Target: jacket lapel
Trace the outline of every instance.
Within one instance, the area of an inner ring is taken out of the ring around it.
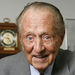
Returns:
[[[55,60],[54,66],[53,67],[52,74],[50,75],[69,75],[70,74],[69,71],[67,60],[67,57],[65,53],[61,50],[59,50],[58,54]]]

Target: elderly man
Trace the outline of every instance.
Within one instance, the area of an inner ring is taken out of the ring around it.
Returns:
[[[19,35],[20,41],[23,47],[23,51],[15,55],[5,58],[3,58],[0,62],[0,75],[42,75],[40,74],[45,75],[75,75],[74,69],[75,67],[73,66],[74,60],[74,54],[71,52],[67,50],[64,50],[60,49],[60,47],[62,44],[64,37],[65,32],[65,28],[63,18],[59,10],[59,9],[52,5],[47,3],[41,2],[35,2],[28,5],[27,5],[21,13],[17,20],[18,27],[19,31]]]

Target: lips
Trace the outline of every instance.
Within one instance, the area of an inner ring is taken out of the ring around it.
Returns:
[[[34,55],[34,57],[39,58],[45,58],[49,56],[47,55]]]
[[[34,54],[33,59],[35,62],[36,63],[44,63],[47,59],[49,55],[35,55]]]

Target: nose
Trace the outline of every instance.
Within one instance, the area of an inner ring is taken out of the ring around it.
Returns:
[[[44,46],[42,41],[39,37],[35,42],[34,46],[34,50],[38,53],[40,53],[44,51]]]

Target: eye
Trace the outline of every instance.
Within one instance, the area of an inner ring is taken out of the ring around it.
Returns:
[[[27,39],[29,40],[33,40],[33,36],[28,36]]]
[[[50,36],[48,35],[44,35],[43,38],[43,40],[49,40],[50,38]]]
[[[31,43],[34,42],[34,35],[28,35],[26,38],[27,42]]]
[[[45,36],[45,39],[48,40],[49,38],[49,36]]]

